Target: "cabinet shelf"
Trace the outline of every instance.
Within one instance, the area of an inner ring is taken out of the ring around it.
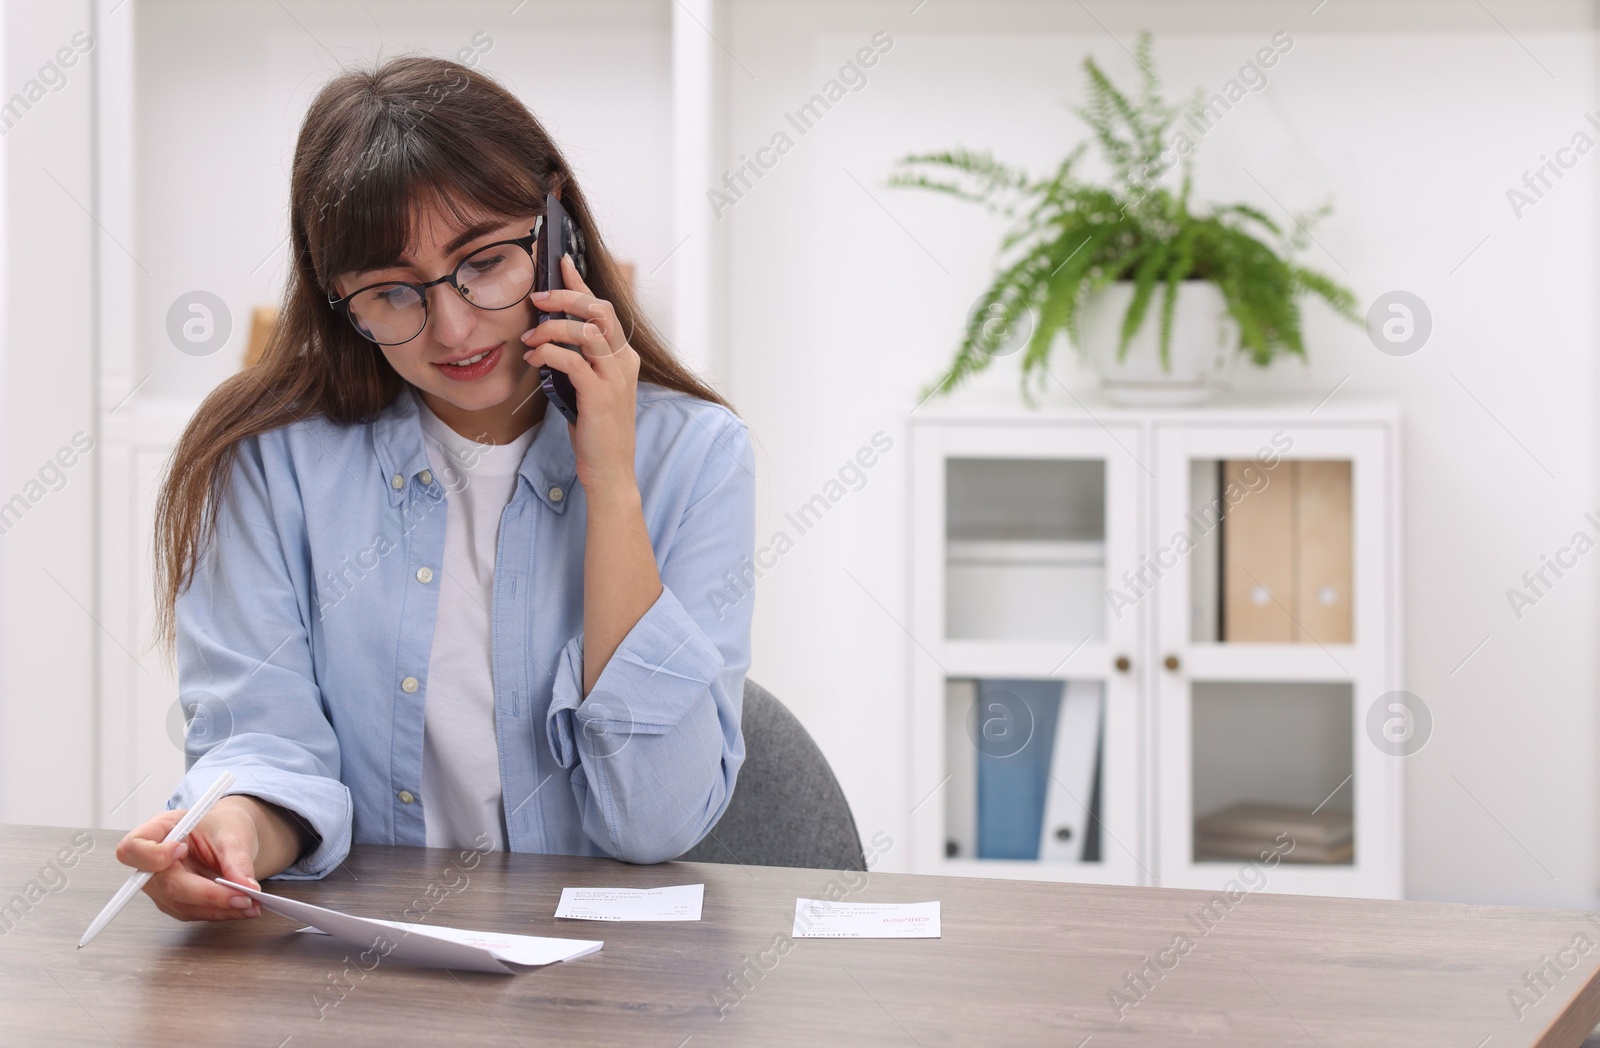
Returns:
[[[1347,681],[1360,674],[1367,665],[1382,654],[1381,648],[1346,645],[1311,645],[1217,644],[1188,645],[1180,662],[1187,678],[1199,680],[1320,681]]]
[[[1116,655],[1109,644],[1080,638],[1068,641],[1014,641],[950,640],[927,645],[950,676],[982,678],[987,677],[1014,677],[1066,679],[1103,678],[1113,672]]]

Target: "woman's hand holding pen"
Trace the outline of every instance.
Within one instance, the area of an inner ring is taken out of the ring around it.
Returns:
[[[569,255],[562,255],[563,289],[531,295],[536,308],[545,312],[564,312],[577,319],[552,319],[542,322],[521,337],[530,348],[523,356],[533,367],[546,366],[564,373],[572,382],[579,401],[578,422],[571,427],[579,481],[591,501],[609,494],[638,491],[634,466],[636,391],[641,359],[631,345],[612,304],[595,296],[579,274]],[[579,346],[582,353],[574,353],[550,342]]]
[[[260,842],[254,818],[237,797],[223,797],[189,833],[188,840],[166,845],[160,842],[184,814],[185,808],[174,808],[133,829],[117,845],[117,862],[154,873],[143,889],[162,913],[183,921],[222,921],[261,916],[261,907],[247,895],[222,886],[212,879],[219,875],[257,889],[262,886],[255,878],[255,861]]]

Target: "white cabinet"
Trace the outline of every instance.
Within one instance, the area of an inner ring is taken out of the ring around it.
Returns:
[[[1184,410],[924,408],[912,416],[910,680],[913,863],[919,872],[1217,888],[1254,864],[1268,891],[1398,898],[1401,891],[1401,757],[1373,736],[1399,690],[1398,417],[1386,404],[1348,407],[1291,402],[1237,402]]]

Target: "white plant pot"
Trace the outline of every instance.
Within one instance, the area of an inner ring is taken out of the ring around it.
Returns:
[[[1176,406],[1203,402],[1219,392],[1238,355],[1238,325],[1227,311],[1221,290],[1210,281],[1188,280],[1179,284],[1173,319],[1168,369],[1162,367],[1159,346],[1160,314],[1163,292],[1159,285],[1150,299],[1145,318],[1120,361],[1118,355],[1122,324],[1134,291],[1133,282],[1123,280],[1092,291],[1079,310],[1080,349],[1095,372],[1108,399],[1121,404],[1141,406]]]

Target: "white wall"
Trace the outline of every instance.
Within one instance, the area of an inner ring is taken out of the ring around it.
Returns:
[[[0,820],[84,824],[97,788],[93,687],[99,628],[95,621],[94,503],[96,455],[77,456],[71,445],[74,433],[95,437],[92,250],[108,245],[93,223],[95,192],[90,166],[92,49],[56,80],[5,134],[5,340],[0,392],[0,503],[21,495],[28,503],[19,520],[8,516],[0,540]],[[90,23],[89,3],[12,4],[5,6],[3,96],[8,99]],[[55,456],[65,446],[70,467],[61,470]]]
[[[797,145],[726,214],[726,356],[733,397],[761,441],[763,535],[816,490],[879,428],[903,442],[903,418],[951,354],[968,307],[986,284],[1001,226],[976,207],[882,184],[897,156],[955,146],[985,148],[1043,174],[1086,130],[1062,103],[1082,100],[1081,56],[1091,52],[1125,85],[1134,82],[1129,47],[1141,24],[1157,31],[1156,63],[1170,96],[1215,89],[1280,28],[1295,40],[1263,91],[1246,97],[1203,142],[1196,179],[1199,198],[1306,209],[1330,195],[1337,206],[1305,260],[1350,285],[1364,302],[1396,287],[1420,294],[1433,310],[1436,330],[1424,350],[1404,359],[1378,353],[1363,331],[1314,306],[1306,313],[1311,362],[1239,374],[1239,386],[1394,397],[1406,412],[1404,687],[1424,697],[1437,720],[1434,739],[1407,764],[1407,894],[1424,898],[1587,903],[1596,895],[1594,606],[1600,557],[1587,558],[1519,622],[1510,613],[1505,590],[1569,538],[1596,503],[1594,324],[1596,153],[1584,158],[1544,201],[1514,219],[1504,192],[1577,130],[1596,99],[1593,11],[1586,3],[1499,11],[1510,32],[1463,5],[1330,4],[1315,15],[1259,3],[1094,5],[1104,29],[1073,4],[823,4],[789,5],[737,0],[728,12],[725,44],[755,78],[731,70],[725,164],[787,130]],[[908,784],[905,741],[906,461],[902,443],[759,583],[753,675],[797,710],[835,764],[865,833],[884,828],[903,841],[908,810],[936,783]],[[879,29],[895,40],[861,91],[848,95],[803,137],[783,121]],[[1068,386],[1092,381],[1064,354],[1054,369]],[[988,384],[1015,386],[1013,357]]]

